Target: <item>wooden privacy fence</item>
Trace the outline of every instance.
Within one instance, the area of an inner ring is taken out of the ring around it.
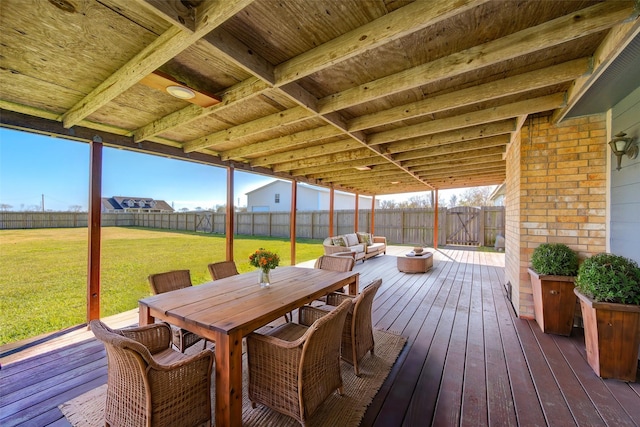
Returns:
[[[475,208],[460,207],[438,209],[439,224],[438,245],[448,244],[493,246],[497,235],[504,235],[504,206]],[[206,211],[191,213],[102,213],[102,226],[130,226],[221,234],[225,234],[226,214]],[[432,246],[434,230],[434,209],[381,209],[375,211],[375,234],[387,237],[388,243]],[[56,228],[87,227],[87,213],[59,212],[0,212],[0,229]],[[241,212],[235,214],[235,234],[289,238],[290,212]],[[296,234],[298,238],[323,239],[329,235],[329,211],[297,211]],[[334,211],[334,235],[354,232],[355,210]],[[369,231],[371,223],[371,210],[359,210],[359,231]]]

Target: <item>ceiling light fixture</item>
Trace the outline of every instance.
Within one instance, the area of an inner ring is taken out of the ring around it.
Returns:
[[[173,85],[165,87],[166,92],[175,97],[183,100],[192,99],[196,96],[194,91],[186,87]]]
[[[212,106],[220,102],[220,99],[216,96],[194,88],[189,87],[188,85],[176,79],[171,76],[157,70],[139,80],[141,84],[164,93],[204,108]]]
[[[355,167],[355,169],[361,171],[365,171],[372,170],[372,168],[368,166],[357,166],[359,167]]]
[[[629,159],[635,159],[638,155],[639,148],[637,144],[632,137],[626,137],[626,133],[622,132],[615,135],[615,137],[609,143],[613,153],[617,158],[617,166],[616,170],[621,170],[621,162],[622,156],[626,154]]]
[[[391,184],[395,184],[393,185],[398,184],[401,182],[399,181],[392,181]]]

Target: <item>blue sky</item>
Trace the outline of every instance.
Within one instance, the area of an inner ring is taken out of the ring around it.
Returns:
[[[88,205],[89,145],[85,143],[0,128],[0,205],[10,205],[9,210],[41,210],[43,196],[46,211],[70,211],[74,205],[86,210]],[[107,147],[103,148],[103,171],[102,196],[148,197],[168,202],[176,211],[185,208],[191,210],[198,208],[209,209],[226,204],[226,170],[222,168]],[[270,182],[274,179],[266,176],[235,171],[235,205],[246,206],[246,193]],[[426,193],[410,193],[403,195],[379,196],[379,200],[405,200],[412,196]],[[441,196],[449,198],[445,190]]]
[[[68,211],[71,206],[79,205],[86,211],[88,200],[89,144],[0,128],[0,204],[12,205],[11,210],[40,210],[43,193],[45,210]],[[105,147],[103,151],[103,197],[121,196],[150,197],[166,201],[177,209],[212,208],[226,203],[226,172],[224,168]],[[272,181],[273,178],[236,171],[235,176],[235,202],[242,206],[246,205],[245,193]]]

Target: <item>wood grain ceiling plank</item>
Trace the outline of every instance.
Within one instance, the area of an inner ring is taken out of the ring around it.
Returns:
[[[338,163],[315,165],[309,167],[294,169],[290,169],[289,172],[292,176],[306,176],[310,174],[329,173],[332,171],[343,170],[357,167],[368,166],[372,166],[384,164],[390,164],[386,159],[380,156],[371,155],[368,157],[364,157],[354,161],[347,161]]]
[[[510,135],[499,135],[486,138],[477,139],[473,140],[427,148],[427,149],[406,151],[395,154],[394,157],[397,161],[403,162],[409,160],[427,157],[432,157],[441,155],[445,155],[479,149],[501,146],[506,146],[510,141]]]
[[[485,161],[482,157],[489,156],[493,156],[502,155],[505,151],[505,146],[498,146],[496,147],[491,147],[465,151],[456,153],[442,154],[431,157],[424,157],[417,159],[409,160],[404,162],[405,167],[408,167],[412,170],[419,170],[437,163],[446,163],[455,169],[456,161],[466,161],[468,162],[477,157],[479,161]]]
[[[466,141],[493,136],[507,134],[516,131],[516,124],[514,119],[508,119],[503,121],[493,122],[456,130],[439,133],[397,142],[390,143],[384,146],[385,153],[399,153],[414,150],[423,150],[427,148]]]
[[[303,131],[268,140],[247,145],[226,151],[221,153],[221,157],[225,160],[240,160],[252,156],[258,156],[272,152],[277,152],[286,149],[294,149],[299,146],[308,144],[308,143],[337,136],[342,135],[341,131],[329,125]]]
[[[62,122],[66,128],[70,128],[138,82],[141,78],[150,73],[194,43],[211,30],[233,16],[254,0],[239,0],[232,2],[215,2],[215,6],[210,2],[205,3],[206,11],[197,25],[196,31],[189,33],[175,26],[169,29],[110,76],[62,116]]]
[[[349,139],[343,139],[339,141],[328,143],[318,143],[311,146],[295,150],[290,150],[285,152],[269,154],[251,160],[250,163],[253,166],[262,166],[275,165],[286,162],[294,161],[301,158],[307,159],[309,158],[329,155],[346,151],[361,149],[361,145],[356,141]]]
[[[411,167],[411,170],[415,173],[419,173],[423,171],[427,171],[433,169],[449,169],[456,168],[460,166],[470,166],[480,164],[500,162],[504,161],[502,155],[505,150],[496,150],[499,152],[492,154],[485,154],[492,150],[484,150],[485,155],[477,156],[463,157],[458,160],[451,159],[450,156],[442,156],[431,158],[424,158],[424,164]]]
[[[280,86],[302,78],[340,62],[396,40],[400,38],[451,17],[465,12],[472,8],[487,2],[487,0],[433,0],[428,2],[417,1],[401,8],[293,58],[275,67],[276,86]]]
[[[572,80],[588,72],[590,65],[590,58],[581,58],[572,61],[502,79],[461,90],[432,97],[412,103],[403,105],[352,119],[348,124],[348,129],[352,131],[365,129],[431,114],[502,97],[554,85]]]
[[[202,108],[197,106],[191,105],[166,116],[138,129],[133,132],[134,137],[136,141],[140,141],[145,140],[179,126],[185,126],[194,121],[205,117],[211,114],[221,112],[235,105],[240,102],[246,102],[270,89],[271,86],[254,77],[252,77],[235,85],[228,89],[222,94],[221,103],[215,105],[207,108]]]
[[[253,121],[236,126],[184,143],[183,146],[184,151],[188,153],[223,142],[228,142],[234,139],[257,134],[262,132],[266,129],[270,129],[285,125],[294,123],[309,119],[314,116],[308,110],[302,107],[296,107],[290,109],[269,115]]]
[[[504,105],[462,115],[427,122],[370,135],[367,142],[371,145],[376,145],[421,136],[453,130],[476,125],[513,118],[521,115],[553,110],[564,105],[565,101],[565,92]]]
[[[629,18],[634,11],[627,3],[617,2],[604,2],[586,8],[576,12],[512,34],[453,54],[419,66],[373,81],[365,83],[319,100],[320,113],[341,110],[386,96],[421,86],[442,79],[465,73],[570,41],[591,34],[605,30]]]

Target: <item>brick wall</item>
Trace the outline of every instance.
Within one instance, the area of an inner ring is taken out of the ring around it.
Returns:
[[[521,130],[519,139],[513,143],[507,154],[507,182],[506,213],[507,218],[505,279],[513,285],[512,301],[520,317],[533,317],[533,302],[530,282],[527,270],[531,253],[541,243],[564,243],[576,251],[581,259],[594,254],[605,251],[606,201],[606,159],[608,147],[606,137],[606,122],[604,114],[563,121],[556,125],[550,123],[549,116],[528,118]]]

